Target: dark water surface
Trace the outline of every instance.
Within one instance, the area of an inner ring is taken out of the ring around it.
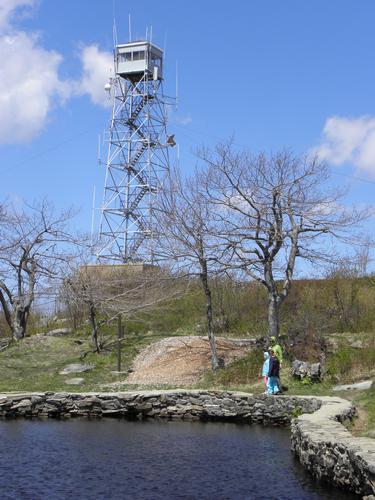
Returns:
[[[87,420],[57,421],[38,421],[15,420],[0,422],[0,499],[211,499],[351,499],[355,497],[313,480],[293,457],[290,451],[290,435],[288,430],[228,423],[144,422],[131,422],[120,420],[91,421]]]

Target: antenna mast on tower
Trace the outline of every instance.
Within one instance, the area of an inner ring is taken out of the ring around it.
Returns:
[[[99,261],[119,261],[123,263],[138,262],[152,262],[152,242],[154,234],[153,209],[156,197],[162,186],[163,179],[169,169],[169,147],[176,145],[172,136],[167,136],[167,105],[172,103],[172,99],[165,96],[163,90],[163,51],[147,40],[115,45],[114,55],[115,75],[105,87],[112,98],[112,115],[106,139],[108,143],[108,154],[106,164],[106,173],[99,234],[100,248],[97,257]]]

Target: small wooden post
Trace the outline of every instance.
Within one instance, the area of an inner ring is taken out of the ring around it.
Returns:
[[[123,337],[123,333],[122,318],[120,314],[118,317],[118,341],[117,360],[117,371],[120,372],[121,372],[122,367],[121,364],[121,341]]]

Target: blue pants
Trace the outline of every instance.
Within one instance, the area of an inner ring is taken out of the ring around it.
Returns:
[[[274,377],[270,376],[272,377],[268,377],[268,394],[275,394],[279,392],[280,392],[279,386],[278,383],[278,377]]]

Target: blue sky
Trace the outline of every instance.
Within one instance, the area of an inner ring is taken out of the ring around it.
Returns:
[[[99,167],[97,161],[98,136],[107,126],[110,113],[102,88],[106,82],[112,44],[112,24],[115,11],[119,41],[128,41],[128,14],[131,13],[133,38],[143,38],[147,26],[152,26],[154,43],[166,48],[167,72],[165,86],[167,93],[174,94],[176,60],[179,68],[179,109],[171,118],[169,128],[180,144],[181,165],[186,172],[194,165],[193,150],[201,144],[213,145],[233,134],[239,147],[270,151],[288,147],[299,153],[316,148],[332,167],[334,184],[351,183],[347,204],[373,203],[375,184],[375,67],[373,63],[375,3],[371,0],[309,0],[234,0],[230,2],[165,0],[158,2],[147,0],[142,2],[119,0],[115,2],[108,0],[0,0],[0,56],[2,60],[0,84],[0,197],[34,199],[47,196],[59,207],[73,204],[81,209],[77,222],[81,229],[90,230],[93,184],[100,198],[104,183],[104,167]],[[373,220],[368,225],[373,232]]]

